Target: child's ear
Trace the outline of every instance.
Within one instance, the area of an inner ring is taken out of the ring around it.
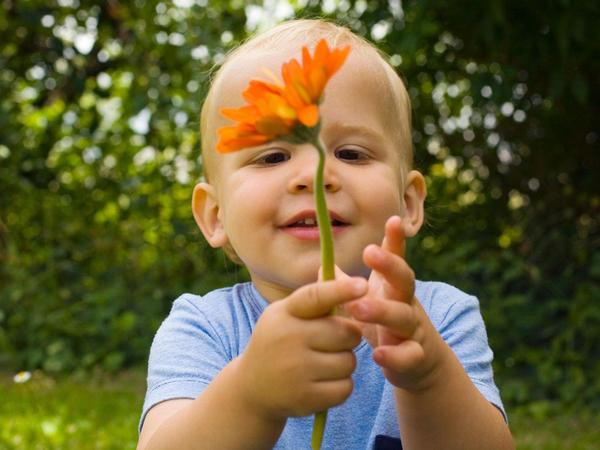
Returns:
[[[202,182],[196,185],[193,192],[192,203],[192,209],[194,218],[208,243],[214,248],[219,248],[226,244],[228,239],[220,219],[219,211],[219,207],[214,187],[207,183]]]
[[[427,193],[426,183],[422,174],[416,170],[412,170],[407,174],[406,186],[404,194],[404,200],[405,208],[403,220],[406,236],[411,237],[415,236],[423,224],[424,218],[424,203]]]

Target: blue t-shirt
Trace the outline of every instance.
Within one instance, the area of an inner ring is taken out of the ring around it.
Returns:
[[[162,401],[179,398],[196,398],[228,363],[244,351],[258,319],[268,304],[251,283],[242,283],[232,287],[216,290],[204,296],[184,294],[175,301],[169,315],[156,333],[149,355],[148,386],[140,422],[140,430],[146,414],[151,407]],[[354,350],[357,360],[357,369],[353,375],[354,391],[345,403],[329,410],[327,424],[322,449],[368,450],[400,447],[400,432],[396,417],[393,387],[384,377],[380,368],[373,362],[371,346],[364,339]],[[494,382],[491,364],[493,355],[487,341],[486,331],[476,298],[444,283],[417,281],[415,293],[436,329],[455,353],[474,384],[485,397],[505,414],[498,390]],[[302,450],[311,448],[310,441],[313,419],[309,417],[289,418],[283,432],[274,448],[278,450]]]

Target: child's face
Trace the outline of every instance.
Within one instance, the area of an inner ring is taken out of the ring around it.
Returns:
[[[217,224],[249,271],[258,291],[269,300],[280,298],[302,285],[316,280],[320,262],[319,233],[316,225],[300,224],[298,220],[315,218],[315,205],[313,195],[313,182],[318,159],[318,152],[311,145],[294,145],[277,140],[266,145],[218,156],[218,166],[212,179],[218,208],[214,208]],[[380,70],[375,70],[373,62],[353,54],[326,87],[324,100],[320,107],[322,125],[321,138],[328,150],[325,169],[326,198],[330,214],[337,220],[334,224],[335,263],[350,275],[369,275],[362,259],[362,251],[369,244],[382,242],[385,221],[394,214],[403,214],[403,172],[400,155],[403,150],[392,140],[389,128],[398,117],[391,118],[392,111],[382,105],[387,104]],[[238,60],[225,77],[220,90],[220,106],[235,107],[241,104],[240,94],[249,79],[261,74],[261,67],[269,67],[275,74],[285,58],[279,54],[253,59]]]

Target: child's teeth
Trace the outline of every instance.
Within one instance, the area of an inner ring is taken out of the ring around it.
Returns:
[[[304,220],[304,224],[309,225],[313,225],[315,224],[315,220],[312,218],[305,218]]]

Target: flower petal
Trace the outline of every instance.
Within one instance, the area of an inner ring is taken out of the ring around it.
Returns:
[[[239,122],[254,123],[256,119],[258,111],[257,107],[253,105],[248,105],[238,108],[222,108],[220,111],[223,116],[232,120]]]
[[[327,74],[328,79],[332,77],[339,69],[345,61],[350,51],[350,45],[340,49],[336,49],[332,52],[330,57],[327,61],[325,66]]]
[[[275,116],[269,117],[263,117],[256,121],[256,126],[257,130],[261,133],[266,135],[279,136],[287,134],[290,132],[292,127],[290,123],[285,121],[280,118]]]
[[[310,95],[314,102],[317,102],[321,96],[326,84],[328,80],[325,69],[325,67],[320,66],[315,68],[309,73],[309,77],[310,85],[309,83]]]
[[[268,135],[259,133],[255,128],[252,133],[249,129],[243,130],[236,126],[222,127],[217,130],[219,138],[216,148],[219,153],[227,153],[237,151],[242,149],[256,146],[267,142],[274,137]]]
[[[298,117],[300,122],[304,125],[308,127],[314,127],[318,123],[319,117],[319,112],[318,107],[314,104],[310,104],[298,111]]]

